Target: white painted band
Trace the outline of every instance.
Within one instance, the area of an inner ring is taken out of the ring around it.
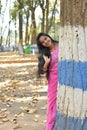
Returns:
[[[87,117],[87,91],[84,91],[84,92],[80,89],[75,89],[77,88],[73,89],[72,87],[66,86],[59,86],[58,89],[58,95],[57,99],[58,98],[57,100],[58,110],[61,114],[65,114],[67,116],[74,117],[83,118]]]

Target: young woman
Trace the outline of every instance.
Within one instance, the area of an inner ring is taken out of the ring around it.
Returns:
[[[54,124],[55,124],[56,116],[56,102],[57,94],[58,78],[58,41],[55,40],[51,38],[52,37],[45,33],[39,33],[37,37],[37,44],[39,52],[40,57],[39,58],[38,69],[39,75],[45,73],[46,71],[47,75],[48,84],[47,99],[47,115],[46,130],[53,130]],[[41,64],[41,63],[43,59],[43,64]],[[41,68],[42,66],[42,70]]]

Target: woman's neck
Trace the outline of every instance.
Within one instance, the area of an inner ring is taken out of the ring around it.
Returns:
[[[51,53],[53,51],[56,49],[57,45],[53,43],[51,47],[49,48]]]

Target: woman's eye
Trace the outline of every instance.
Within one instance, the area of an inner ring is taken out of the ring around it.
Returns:
[[[47,39],[45,36],[45,41]]]

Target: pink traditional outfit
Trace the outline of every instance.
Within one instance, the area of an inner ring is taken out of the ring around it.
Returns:
[[[53,130],[54,124],[55,124],[56,116],[56,104],[57,94],[58,80],[58,47],[56,47],[56,49],[52,52],[51,53],[51,58],[49,70],[48,85],[47,100],[48,98],[47,103],[47,119],[46,126],[46,130]]]

